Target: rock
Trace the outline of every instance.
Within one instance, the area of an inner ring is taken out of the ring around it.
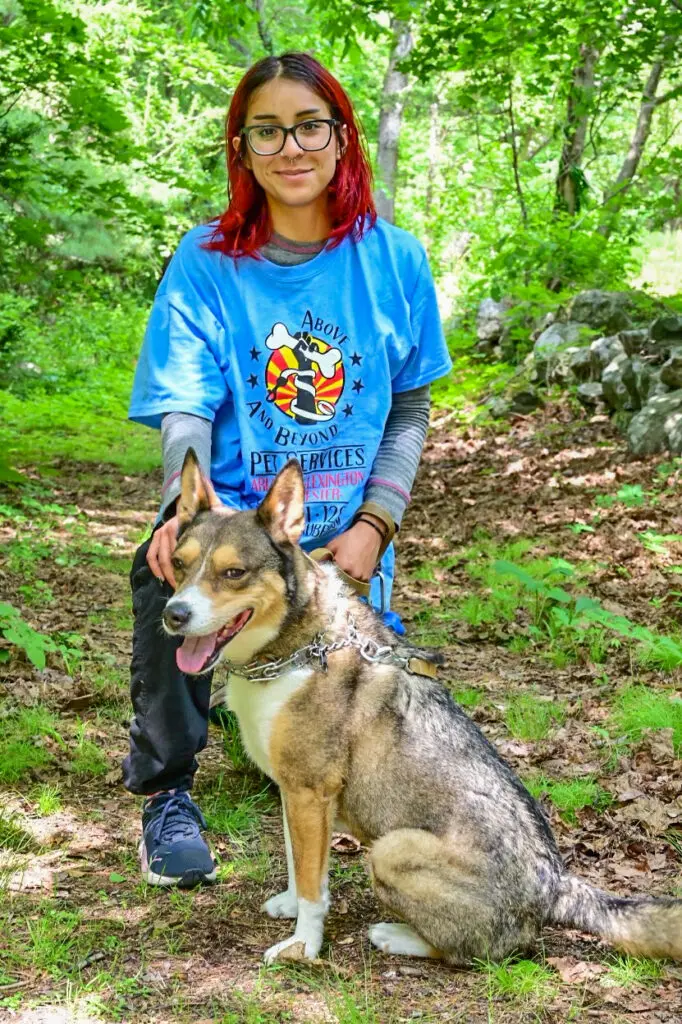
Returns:
[[[510,410],[509,403],[504,399],[500,397],[494,397],[487,403],[487,407],[491,416],[495,419],[503,418],[507,416]]]
[[[535,342],[546,329],[556,321],[556,316],[554,312],[548,312],[542,316],[532,332],[530,336],[532,341]]]
[[[569,320],[582,322],[597,330],[603,330],[611,334],[631,328],[631,320],[628,311],[633,307],[633,294],[626,292],[610,292],[598,290],[590,290],[577,294],[570,304],[568,312]]]
[[[650,398],[656,395],[668,393],[670,389],[660,381],[660,369],[635,355],[631,360],[635,382],[635,386],[640,406],[644,405]]]
[[[631,410],[638,409],[640,405],[637,392],[635,378],[631,361],[624,352],[615,357],[603,371],[601,380],[604,398],[608,406],[614,410]]]
[[[544,406],[544,402],[534,389],[528,388],[514,394],[511,397],[509,409],[511,413],[526,415],[538,408]]]
[[[657,342],[672,342],[677,341],[682,343],[682,316],[676,315],[666,315],[656,319],[651,325],[650,330],[650,337]]]
[[[665,425],[668,451],[676,455],[682,454],[682,410],[671,414]]]
[[[490,298],[484,298],[478,308],[476,319],[476,332],[480,343],[495,344],[502,338],[505,330],[504,317],[509,305],[504,302],[498,302]]]
[[[636,455],[649,455],[664,451],[670,444],[670,450],[676,454],[682,453],[682,390],[677,390],[664,395],[657,395],[650,399],[643,408],[632,417],[627,432],[628,442],[631,449]]]
[[[646,328],[634,330],[624,330],[619,333],[619,338],[627,355],[632,356],[640,353],[646,349],[649,336],[649,330]]]
[[[552,380],[554,372],[559,373],[558,365],[562,360],[565,350],[583,340],[583,333],[585,325],[574,322],[567,323],[553,323],[542,332],[534,344],[534,355],[538,379],[544,381]]]
[[[590,350],[587,346],[582,348],[570,348],[566,352],[568,367],[574,378],[580,381],[589,381],[592,371],[592,359]]]
[[[579,385],[577,389],[577,395],[578,399],[583,406],[588,409],[593,409],[603,402],[604,398],[603,393],[603,388],[601,382],[586,382]]]
[[[22,361],[17,364],[17,369],[22,373],[28,376],[41,376],[43,373],[41,367],[34,362],[30,361]]]
[[[625,354],[625,350],[623,345],[618,336],[610,336],[596,339],[590,345],[589,352],[590,350],[592,365],[592,374],[595,379],[600,379],[603,371],[617,356]]]
[[[677,389],[682,388],[682,348],[673,348],[668,359],[663,365],[660,371],[660,379],[662,383],[673,389]]]

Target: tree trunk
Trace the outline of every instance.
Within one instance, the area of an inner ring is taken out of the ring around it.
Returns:
[[[425,241],[425,247],[428,255],[430,256],[433,240],[431,230],[435,188],[436,190],[441,150],[440,141],[439,104],[437,95],[429,107],[429,134],[427,183],[425,195],[424,210],[427,234]]]
[[[257,27],[259,36],[262,44],[267,54],[271,56],[274,52],[274,43],[268,26],[265,21],[264,0],[253,0],[253,8],[257,16]]]
[[[584,182],[581,166],[586,142],[590,108],[594,91],[595,77],[595,67],[599,57],[599,50],[586,44],[582,44],[580,50],[580,63],[575,67],[567,102],[567,114],[564,132],[564,143],[560,159],[556,182],[555,210],[566,210],[572,217],[580,209],[581,186]]]
[[[393,35],[393,43],[383,87],[379,127],[377,159],[379,185],[375,191],[375,199],[377,210],[380,216],[393,223],[395,211],[395,188],[399,139],[401,127],[404,94],[409,87],[409,80],[407,75],[397,69],[397,64],[410,54],[414,43],[409,24],[393,17],[391,24]]]
[[[652,66],[645,85],[634,132],[626,155],[613,185],[606,195],[604,203],[606,218],[598,229],[601,235],[608,238],[612,231],[625,194],[631,185],[638,168],[646,143],[650,134],[654,111],[657,105],[656,96],[663,70],[663,61],[658,61]]]

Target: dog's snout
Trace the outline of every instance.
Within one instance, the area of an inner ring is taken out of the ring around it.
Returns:
[[[187,603],[171,601],[167,605],[163,613],[164,623],[169,630],[178,631],[187,626],[190,620],[192,613],[191,609]]]

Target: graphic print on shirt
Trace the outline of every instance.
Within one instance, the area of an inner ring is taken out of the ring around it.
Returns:
[[[321,340],[299,330],[292,337],[284,323],[276,323],[265,343],[272,352],[266,368],[267,402],[274,402],[279,409],[300,424],[305,425],[327,422],[334,418],[336,405],[343,391],[345,377],[341,350]]]
[[[260,358],[263,351],[255,346],[250,352],[251,362],[259,365],[259,374],[253,373],[246,379],[253,392],[262,383],[265,388],[265,400],[248,401],[249,417],[271,435],[273,446],[250,451],[251,486],[256,493],[268,491],[279,469],[293,456],[298,460],[304,472],[306,515],[305,537],[312,538],[336,532],[341,528],[349,492],[357,491],[366,481],[365,444],[340,444],[338,415],[346,423],[353,414],[353,404],[347,399],[340,403],[347,382],[342,345],[348,338],[338,327],[313,318],[311,311],[306,311],[301,330],[291,332],[285,323],[275,322],[264,341],[267,358],[263,367]],[[363,358],[353,351],[351,355],[352,367],[359,367]],[[354,399],[364,386],[359,378],[353,382]]]

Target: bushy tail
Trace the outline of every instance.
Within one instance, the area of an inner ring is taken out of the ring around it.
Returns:
[[[682,900],[664,897],[659,898],[647,897],[621,898],[598,889],[576,876],[566,874],[561,880],[558,894],[548,923],[577,929],[598,935],[629,954],[682,960]]]

